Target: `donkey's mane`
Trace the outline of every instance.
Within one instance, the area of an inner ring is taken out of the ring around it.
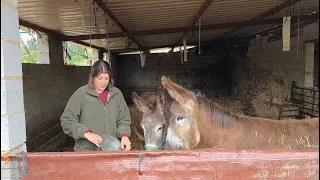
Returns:
[[[209,99],[204,95],[200,93],[197,93],[195,96],[196,100],[197,98],[198,103],[204,107],[206,112],[212,120],[214,120],[221,125],[226,127],[234,125],[238,120],[239,118],[233,113],[228,111],[224,108],[222,107],[212,100]]]

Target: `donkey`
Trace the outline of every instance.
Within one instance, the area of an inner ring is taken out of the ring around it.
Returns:
[[[140,122],[136,117],[134,124],[134,129],[139,137],[144,135],[143,139],[146,143],[145,148],[148,150],[156,150],[161,149],[161,143],[163,143],[162,149],[192,149],[198,144],[200,139],[200,135],[196,124],[185,116],[185,113],[179,104],[173,100],[164,89],[160,87],[158,90],[158,94],[149,94],[143,93],[140,98],[134,91],[132,94],[132,98],[135,104],[139,110],[143,112],[143,115]],[[176,139],[176,134],[188,134],[187,138],[191,138],[186,143],[182,143],[177,137]],[[147,98],[148,95],[157,100],[150,102],[150,98]],[[169,112],[169,108],[173,109],[173,111]],[[137,131],[140,128],[143,127],[143,130]],[[164,138],[165,138],[165,142],[162,142]],[[136,129],[135,126],[140,126]],[[152,104],[154,102],[157,104]]]
[[[165,108],[166,96],[163,88],[159,88],[157,94],[153,94],[151,98],[142,97],[138,96],[134,91],[132,94],[132,99],[138,109],[143,113],[141,121],[134,122],[134,129],[137,135],[141,137],[143,133],[143,139],[145,142],[145,150],[154,150],[167,149],[166,139],[168,122],[166,118],[170,116],[168,113],[167,108]],[[135,126],[139,126],[136,129]]]
[[[190,125],[197,125],[200,135],[200,141],[197,147],[206,148],[214,147],[232,149],[315,149],[319,149],[319,118],[306,119],[302,120],[281,120],[281,121],[262,118],[244,116],[239,117],[232,113],[228,112],[217,104],[200,95],[194,95],[184,88],[163,76],[161,79],[162,86],[166,89],[170,96],[177,102],[177,106],[171,106],[169,112],[174,113],[179,109],[183,111],[186,114],[178,119],[187,119],[194,122]],[[191,131],[183,131],[178,128],[174,128],[178,121],[170,121],[168,129],[175,131],[175,137],[182,147],[185,144],[196,144],[197,142],[192,143],[190,142],[192,138],[187,138]]]
[[[132,120],[132,125],[133,129],[140,140],[144,141],[143,130],[141,126],[142,113],[141,108],[139,109],[141,102],[139,101],[143,101],[143,104],[147,107],[145,108],[152,110],[150,111],[154,111],[156,108],[157,104],[158,92],[146,92],[142,93],[139,97],[138,94],[135,92],[133,92],[131,97],[138,111],[131,112]]]

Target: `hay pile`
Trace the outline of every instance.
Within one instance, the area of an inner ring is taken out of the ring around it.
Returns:
[[[228,111],[236,114],[237,113],[241,112],[241,110],[246,106],[239,100],[228,98],[215,98],[214,101],[223,107]]]
[[[248,107],[252,107],[253,111],[249,116],[255,116],[267,118],[272,119],[278,119],[280,114],[281,110],[292,110],[286,112],[285,111],[286,115],[299,115],[298,108],[293,105],[289,104],[290,96],[291,86],[285,83],[283,78],[278,76],[273,75],[272,71],[259,68],[253,63],[247,63],[240,64],[237,70],[237,85],[234,91],[234,96],[241,101],[244,105]]]
[[[278,119],[281,108],[282,105],[289,101],[290,97],[290,89],[285,85],[283,81],[270,77],[266,84],[264,90],[260,91],[260,93],[252,99],[252,105],[255,110],[257,114],[257,116],[262,117],[274,119]],[[298,112],[293,112],[296,113]]]
[[[130,108],[129,109],[132,122],[131,129],[131,131],[132,133],[130,137],[131,145],[132,150],[142,150],[144,149],[144,145],[143,141],[140,140],[133,129],[133,127],[138,127],[140,126],[140,122],[142,117],[142,112],[139,111],[135,106],[136,105],[132,105],[128,107]]]

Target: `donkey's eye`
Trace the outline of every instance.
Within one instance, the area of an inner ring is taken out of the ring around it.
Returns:
[[[160,127],[159,126],[158,131],[162,129],[162,127]]]
[[[180,116],[178,118],[177,116],[177,121],[182,120],[184,118]]]

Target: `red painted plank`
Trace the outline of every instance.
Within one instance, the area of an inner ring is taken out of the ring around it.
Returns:
[[[318,179],[319,175],[319,151],[304,151],[282,150],[272,151],[252,150],[248,151],[236,150],[206,149],[202,150],[182,151],[161,151],[153,152],[145,151],[115,152],[111,153],[103,152],[86,153],[73,152],[57,153],[59,152],[46,153],[28,153],[27,157],[28,159],[29,170],[28,175],[23,178],[26,180],[61,179],[65,180],[70,179],[131,179],[214,179],[291,179],[297,179],[301,180],[306,179]],[[140,164],[140,175],[139,172],[139,155],[145,157]]]

